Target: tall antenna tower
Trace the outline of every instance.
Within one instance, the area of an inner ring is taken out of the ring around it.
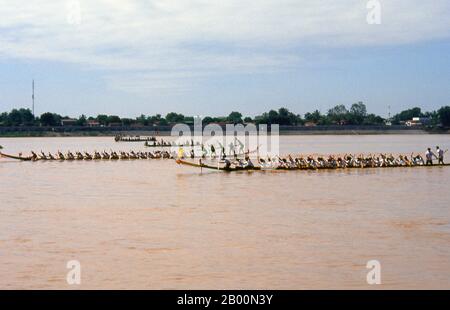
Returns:
[[[388,118],[386,120],[385,124],[389,126],[393,125],[392,124],[391,115],[391,108],[389,104],[388,106]]]
[[[33,78],[32,83],[32,113],[34,117],[35,115],[35,96],[34,92],[35,88],[35,83]]]

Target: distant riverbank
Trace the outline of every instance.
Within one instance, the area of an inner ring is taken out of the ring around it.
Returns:
[[[60,126],[56,127],[0,127],[0,137],[71,137],[94,136],[111,136],[122,135],[139,136],[169,136],[172,130],[172,126],[155,126],[133,127],[120,126],[116,127],[107,127]],[[354,126],[349,125],[345,126],[316,126],[312,127],[300,126],[280,126],[280,135],[367,135],[390,134],[449,134],[450,130],[420,128],[401,126]]]

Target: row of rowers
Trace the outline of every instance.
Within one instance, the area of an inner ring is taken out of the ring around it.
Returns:
[[[377,167],[421,166],[426,165],[433,165],[433,160],[426,154],[425,160],[420,154],[403,155],[393,156],[392,154],[366,155],[355,155],[347,154],[343,156],[337,156],[331,155],[327,157],[317,156],[298,157],[294,158],[290,155],[286,157],[260,158],[257,159],[259,166],[266,168],[284,168],[288,169],[309,168],[354,168]],[[226,167],[237,166],[244,168],[249,168],[254,166],[252,161],[247,155],[244,159],[232,161],[223,158]],[[438,164],[445,165],[443,155],[446,152],[440,152],[440,156],[435,156],[438,160]]]
[[[155,159],[164,158],[166,159],[174,157],[170,153],[166,151],[144,152],[133,152],[135,151],[125,152],[122,151],[118,152],[113,151],[109,152],[104,151],[102,152],[94,151],[93,153],[85,152],[77,152],[73,153],[69,151],[65,154],[59,151],[54,155],[50,153],[46,154],[41,151],[39,155],[31,150],[31,159],[34,160],[108,160],[131,159]]]
[[[402,155],[394,156],[391,154],[380,154],[378,155],[353,155],[335,156],[331,155],[327,157],[315,157],[311,156],[294,158],[289,155],[287,158],[259,159],[259,164],[262,166],[274,166],[288,168],[304,168],[308,167],[317,168],[334,168],[357,167],[386,167],[409,166],[434,165],[427,153],[425,160],[420,154]],[[443,152],[441,155],[436,157],[438,160],[438,164],[444,164]]]

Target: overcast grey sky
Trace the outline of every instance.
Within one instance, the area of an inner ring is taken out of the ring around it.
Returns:
[[[427,109],[435,109],[443,105],[450,105],[450,2],[446,0],[381,0],[381,25],[367,24],[367,0],[322,1],[318,0],[233,0],[217,1],[197,0],[159,1],[129,0],[89,0],[72,1],[20,0],[12,1],[0,0],[0,111],[6,111],[16,107],[30,107],[31,78],[37,81],[37,114],[52,111],[73,116],[104,113],[131,116],[175,111],[192,115],[224,115],[236,109],[250,116],[283,106],[301,114],[316,109],[324,111],[335,105],[364,101],[370,112],[386,115],[389,104],[394,112],[417,105]]]

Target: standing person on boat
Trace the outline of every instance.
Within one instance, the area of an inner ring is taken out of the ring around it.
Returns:
[[[183,159],[184,157],[184,151],[182,147],[179,147],[178,152],[178,158]]]
[[[207,152],[206,147],[205,149],[203,142],[201,145],[202,154],[202,158],[204,159],[206,158]]]
[[[225,149],[223,145],[219,142],[218,142],[220,149],[220,153],[219,158],[222,160],[226,158]]]
[[[236,154],[235,149],[235,144],[232,142],[230,142],[229,147],[230,151],[229,153],[230,155],[234,155]]]
[[[443,151],[443,150],[438,147],[440,146],[436,146],[436,152],[438,160],[438,164],[440,164],[444,165],[444,154],[449,150]]]
[[[240,154],[244,153],[244,145],[237,137],[235,138],[239,145],[239,150]]]
[[[226,159],[226,153],[225,148],[222,144],[221,146],[221,156],[220,156],[222,160]]]
[[[210,147],[211,155],[210,153],[211,159],[215,159],[216,155],[216,153],[215,148],[213,144],[212,143]]]
[[[433,157],[436,157],[437,158],[435,154],[431,151],[431,148],[428,148],[426,154],[425,152],[426,161],[426,165],[433,165]]]

